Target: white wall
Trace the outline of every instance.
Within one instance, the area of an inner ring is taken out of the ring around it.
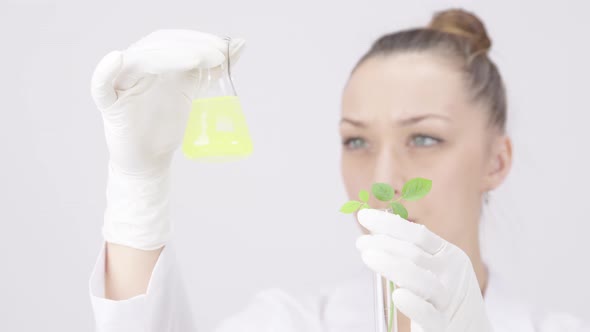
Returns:
[[[510,100],[510,128],[515,140],[515,166],[505,186],[494,193],[485,226],[485,249],[491,266],[513,281],[512,288],[545,308],[568,311],[590,318],[589,290],[587,197],[590,165],[587,124],[590,120],[588,105],[588,2],[582,1],[364,1],[168,1],[159,5],[126,1],[67,2],[3,0],[0,6],[1,111],[0,130],[0,213],[0,331],[88,331],[93,325],[86,282],[100,245],[107,158],[100,117],[89,95],[90,76],[98,60],[111,49],[121,49],[156,28],[184,28],[245,37],[249,46],[235,69],[237,85],[253,135],[256,152],[249,160],[233,164],[209,165],[190,162],[178,154],[174,166],[173,214],[177,230],[176,239],[196,316],[205,332],[223,317],[240,309],[256,291],[271,286],[312,289],[360,266],[354,244],[357,231],[352,221],[336,211],[345,198],[338,168],[339,141],[337,135],[340,91],[353,64],[379,34],[427,22],[433,10],[459,4],[483,17],[494,42],[491,54],[506,78]]]

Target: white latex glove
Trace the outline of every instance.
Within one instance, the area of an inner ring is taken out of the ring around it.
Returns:
[[[106,241],[139,249],[150,250],[162,247],[169,238],[172,229],[168,214],[168,194],[169,170],[173,154],[182,141],[192,99],[198,88],[198,69],[217,67],[225,61],[227,52],[227,42],[220,37],[192,30],[157,30],[142,38],[122,51],[116,50],[105,55],[95,68],[91,84],[91,94],[102,115],[106,140],[110,156],[108,169],[107,204],[102,232]],[[232,39],[230,50],[232,65],[236,61],[244,44],[242,39]]]
[[[425,226],[413,223],[391,213],[373,209],[364,209],[358,212],[358,221],[372,233],[359,237],[356,244],[366,265],[371,269],[397,285],[392,295],[395,306],[412,321],[412,331],[440,332],[482,332],[491,331],[491,326],[488,320],[480,288],[469,257],[457,247],[428,230]]]

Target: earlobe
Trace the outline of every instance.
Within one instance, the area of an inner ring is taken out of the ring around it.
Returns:
[[[496,189],[505,179],[508,175],[510,171],[512,163],[512,144],[511,139],[507,136],[503,135],[495,142],[492,151],[489,170],[486,175],[486,180],[484,186],[484,191],[490,191]]]

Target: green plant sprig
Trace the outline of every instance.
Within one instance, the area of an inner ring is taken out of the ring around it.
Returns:
[[[408,218],[408,211],[400,201],[403,199],[407,201],[415,201],[421,199],[429,193],[432,187],[432,181],[427,179],[418,177],[411,179],[404,184],[401,194],[396,200],[395,196],[395,192],[389,184],[385,183],[374,183],[371,188],[371,191],[376,198],[381,201],[387,202],[391,212],[407,220]],[[350,214],[362,209],[371,208],[368,203],[371,194],[366,190],[361,190],[358,195],[359,201],[353,200],[347,202],[340,208],[340,212]],[[394,306],[393,299],[391,299],[389,310],[388,332],[391,332],[393,328],[393,320]],[[395,284],[391,281],[387,281],[390,289],[389,295],[395,290]]]
[[[405,183],[402,189],[401,195],[396,200],[394,190],[388,183],[374,183],[371,188],[371,191],[375,198],[381,201],[386,202],[393,213],[405,219],[408,219],[408,212],[404,205],[400,202],[402,199],[406,201],[415,201],[421,199],[429,193],[432,187],[432,181],[427,179],[418,177],[411,179]],[[371,208],[368,203],[370,196],[369,192],[366,190],[361,190],[358,195],[360,201],[352,200],[347,202],[340,208],[340,212],[350,214],[356,212],[361,209]]]

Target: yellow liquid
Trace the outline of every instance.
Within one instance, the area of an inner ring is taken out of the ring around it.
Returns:
[[[210,161],[226,161],[250,155],[253,149],[250,134],[237,96],[224,96],[193,100],[190,114],[185,133],[182,149],[185,156],[190,159],[202,159]]]

